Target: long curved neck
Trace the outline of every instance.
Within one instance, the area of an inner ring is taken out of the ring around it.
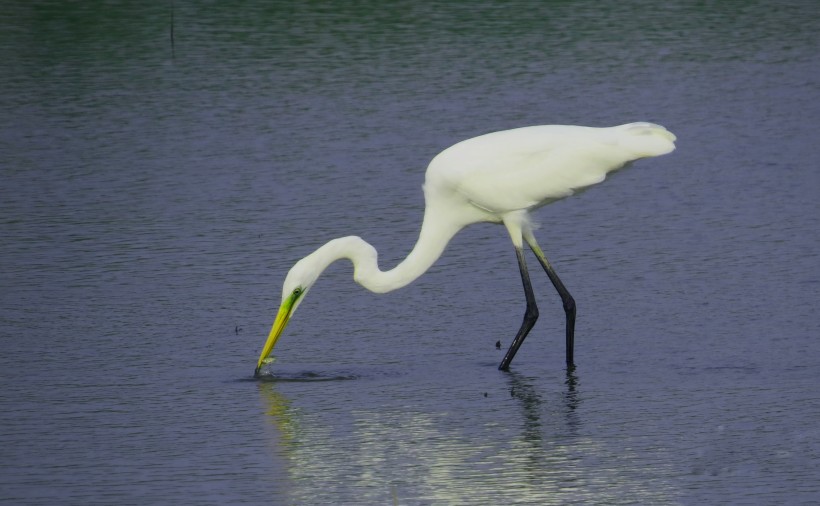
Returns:
[[[404,260],[391,270],[383,271],[378,267],[378,252],[373,246],[357,236],[349,236],[331,240],[306,258],[314,257],[322,270],[335,261],[344,258],[350,259],[354,266],[354,280],[362,286],[375,293],[385,293],[405,286],[424,274],[442,254],[448,243],[460,228],[450,223],[440,215],[434,216],[428,207],[426,211],[419,237],[413,249]]]

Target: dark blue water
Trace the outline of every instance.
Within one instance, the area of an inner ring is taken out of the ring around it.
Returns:
[[[811,2],[669,3],[536,2],[423,4],[246,2],[241,5],[175,3],[171,46],[171,4],[39,2],[12,2],[0,19],[0,379],[0,503],[25,504],[811,504],[820,500],[820,369],[819,262],[820,188],[816,126],[820,113],[820,8]],[[507,374],[495,369],[521,320],[524,302],[513,251],[502,227],[479,224],[460,233],[431,271],[407,288],[385,295],[371,294],[352,282],[349,264],[334,264],[311,291],[277,347],[271,375],[255,381],[251,374],[275,312],[284,275],[294,262],[331,238],[357,233],[375,245],[385,268],[399,262],[414,244],[424,207],[420,186],[426,165],[437,152],[460,140],[494,130],[544,123],[610,125],[639,120],[660,122],[679,136],[674,154],[638,163],[596,188],[540,210],[538,238],[579,304],[574,373],[563,365],[563,312],[548,280],[534,272],[541,318]]]

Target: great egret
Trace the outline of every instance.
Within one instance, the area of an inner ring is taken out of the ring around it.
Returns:
[[[623,167],[634,160],[666,154],[674,151],[676,136],[661,126],[644,121],[605,128],[559,125],[532,126],[490,133],[460,142],[438,154],[428,166],[423,187],[426,205],[419,238],[406,259],[389,271],[379,270],[376,248],[355,235],[333,239],[299,261],[290,269],[283,284],[281,304],[255,370],[257,375],[290,319],[322,272],[337,259],[348,259],[353,263],[355,281],[372,292],[385,293],[405,286],[426,272],[441,255],[451,238],[462,228],[472,223],[487,222],[504,224],[515,248],[526,299],[526,308],[522,324],[499,366],[500,370],[507,370],[517,351],[539,316],[523,252],[523,241],[528,244],[561,297],[566,317],[566,364],[573,368],[574,330],[576,310],[575,301],[557,275],[533,235],[529,217],[531,210],[569,196],[584,188],[603,181],[607,173]]]

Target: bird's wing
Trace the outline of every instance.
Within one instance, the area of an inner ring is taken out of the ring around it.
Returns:
[[[457,192],[479,207],[497,213],[533,208],[572,195],[575,191],[603,181],[609,171],[622,167],[629,160],[625,153],[615,145],[601,142],[570,143],[559,146],[551,146],[545,149],[515,153],[508,152],[502,157],[496,158],[490,157],[475,164],[468,170],[462,171],[458,180],[452,182]]]

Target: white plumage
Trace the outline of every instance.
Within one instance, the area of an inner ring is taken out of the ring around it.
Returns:
[[[355,281],[373,292],[383,293],[405,286],[425,272],[440,257],[451,238],[463,227],[476,222],[504,223],[517,253],[527,304],[524,321],[499,368],[506,369],[538,316],[523,252],[523,242],[527,242],[561,296],[566,314],[567,366],[573,368],[575,302],[551,266],[533,236],[528,217],[529,211],[570,195],[604,180],[606,175],[638,159],[666,154],[674,150],[676,137],[664,127],[650,123],[639,122],[606,128],[559,125],[532,126],[491,133],[460,142],[441,152],[429,164],[424,182],[425,213],[418,241],[406,259],[389,271],[379,270],[377,250],[359,237],[349,236],[332,240],[296,263],[289,272],[283,285],[281,305],[270,334],[264,346],[256,368],[257,375],[291,316],[321,273],[335,260],[346,258],[353,262]]]

